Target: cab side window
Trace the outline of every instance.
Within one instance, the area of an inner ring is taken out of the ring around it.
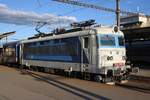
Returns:
[[[84,37],[83,42],[83,48],[84,48],[88,49],[89,47],[89,38],[88,37]]]

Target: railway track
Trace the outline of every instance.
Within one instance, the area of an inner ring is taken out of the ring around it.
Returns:
[[[119,87],[128,89],[132,90],[146,93],[150,94],[150,86],[149,85],[145,83],[141,83],[140,81],[140,83],[133,81],[129,80],[129,82],[125,83],[117,83],[119,82],[115,83],[116,88],[117,87]],[[29,74],[31,76],[36,77],[43,81],[48,82],[50,81],[63,84],[64,83],[62,83],[59,81],[48,77],[44,75],[42,75],[44,74],[40,72],[36,72],[28,70],[27,71],[23,70],[25,71],[20,71],[25,74]],[[109,85],[107,84],[102,84],[107,86]]]
[[[142,92],[150,94],[150,87],[148,87],[144,85],[139,85],[139,83],[132,82],[128,81],[130,82],[124,84],[118,83],[115,84],[116,86],[124,88],[131,89],[133,90]]]
[[[129,80],[128,82],[124,83],[120,83],[116,82],[115,85],[117,87],[125,88],[133,90],[142,92],[150,94],[150,87],[149,82],[145,81],[147,82],[143,83],[144,82],[138,79],[137,80],[133,79],[135,80]],[[50,75],[50,74],[39,72],[37,72],[29,70],[22,70],[14,68],[4,67],[5,68],[0,68],[0,71],[14,71],[15,69],[20,71],[22,74],[26,74],[32,76],[32,77],[36,77],[41,80],[46,82],[50,80],[54,82],[58,82],[59,84],[59,81],[46,76],[46,75]],[[107,84],[102,84],[107,86],[109,85]],[[62,75],[61,77],[63,77]]]

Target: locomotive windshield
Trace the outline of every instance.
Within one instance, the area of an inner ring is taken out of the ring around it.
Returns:
[[[105,35],[101,35],[100,38],[100,45],[103,46],[115,46],[115,36],[111,35],[107,35],[109,34]]]

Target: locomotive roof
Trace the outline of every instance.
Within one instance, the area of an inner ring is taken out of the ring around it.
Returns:
[[[123,32],[121,31],[115,32],[113,27],[109,27],[103,26],[105,27],[96,27],[95,29],[97,30],[97,34],[109,34],[107,33],[112,34],[116,34],[123,35]]]
[[[91,28],[80,30],[82,31],[79,31],[67,33],[55,35],[45,37],[41,37],[33,39],[29,39],[21,41],[21,43],[25,43],[34,42],[47,40],[52,39],[58,39],[71,37],[82,36],[92,34],[109,34],[107,33],[111,34],[115,34],[115,32],[114,32],[112,27],[99,27],[101,26],[97,27]],[[122,35],[123,35],[123,34],[120,30],[118,33]]]
[[[96,33],[92,32],[91,31],[91,30],[83,30],[85,31],[81,31],[69,33],[56,35],[45,37],[40,37],[35,39],[25,40],[20,43],[26,43],[40,41],[52,39],[57,39],[64,38],[73,37],[86,35],[91,34],[93,33],[94,34]]]

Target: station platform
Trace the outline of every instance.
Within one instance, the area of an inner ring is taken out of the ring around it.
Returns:
[[[129,76],[131,76],[131,80],[140,80],[141,81],[150,83],[150,70],[146,69],[139,69],[139,72],[137,73],[133,73]]]
[[[141,76],[146,77],[150,77],[150,70],[142,69],[140,69],[138,73],[132,73],[132,75]]]

